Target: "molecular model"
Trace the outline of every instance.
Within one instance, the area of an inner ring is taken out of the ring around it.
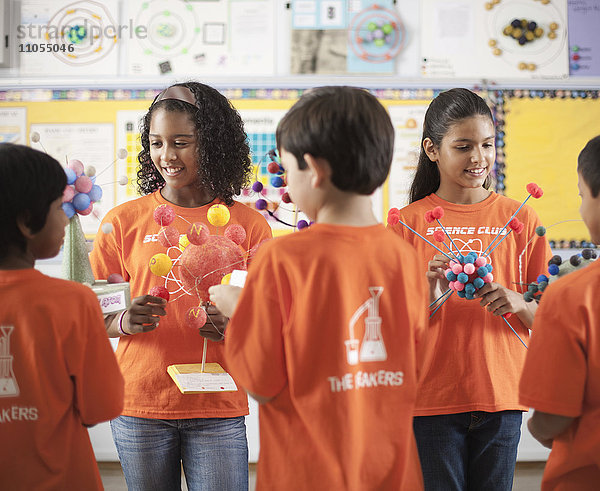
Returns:
[[[309,226],[309,222],[303,219],[298,220],[297,211],[294,215],[294,223],[290,223],[283,220],[276,214],[280,204],[268,199],[268,191],[255,174],[255,181],[252,185],[252,191],[261,197],[256,200],[255,207],[259,210],[266,213],[273,219],[279,223],[300,230]],[[279,163],[275,149],[271,149],[267,154],[270,160],[267,166],[267,170],[270,175],[269,182],[273,188],[280,190],[281,196],[281,202],[288,204],[292,203],[291,198],[285,188],[287,184],[285,178],[285,172],[283,168]]]
[[[457,296],[470,300],[475,298],[474,294],[487,283],[491,283],[493,279],[491,259],[490,254],[513,232],[519,234],[524,230],[525,225],[515,217],[530,197],[539,198],[543,195],[542,189],[534,183],[527,184],[528,196],[481,254],[471,251],[464,256],[456,244],[440,221],[444,214],[443,208],[439,206],[426,212],[424,218],[427,223],[437,222],[441,229],[434,232],[434,239],[439,242],[447,249],[448,253],[438,247],[400,220],[400,211],[396,208],[390,209],[388,213],[388,224],[393,225],[400,223],[433,247],[449,259],[449,266],[444,275],[449,282],[449,289],[432,303],[430,307],[443,300],[430,315],[430,319],[444,303],[456,292]],[[502,318],[526,348],[528,348],[507,320],[510,314],[505,314]],[[501,238],[502,233],[508,228],[508,232]]]
[[[186,323],[193,328],[200,328],[207,322],[207,316],[203,304],[209,301],[208,287],[222,283],[227,283],[233,270],[246,270],[248,259],[253,256],[257,246],[248,252],[244,251],[240,245],[246,238],[246,232],[240,224],[231,224],[224,229],[223,235],[211,235],[207,225],[200,222],[190,223],[175,214],[173,208],[167,205],[160,205],[155,210],[153,216],[155,222],[161,227],[158,233],[158,241],[167,249],[166,253],[155,254],[150,260],[149,267],[152,273],[165,280],[163,284],[152,288],[149,293],[169,301],[171,295],[180,294],[175,300],[183,295],[192,295],[198,297],[200,305],[190,308],[186,314]],[[207,221],[218,229],[226,226],[230,219],[229,209],[224,204],[217,204],[210,207],[207,212]],[[185,221],[189,224],[185,235],[180,235],[179,230],[171,224],[178,218]]]
[[[527,290],[523,295],[525,301],[530,302],[534,300],[538,302],[541,298],[542,294],[547,286],[554,281],[563,276],[586,266],[598,258],[596,251],[592,249],[586,248],[579,253],[571,256],[568,261],[563,261],[560,255],[555,255],[548,261],[548,275],[543,274],[539,275],[536,282],[526,284]]]

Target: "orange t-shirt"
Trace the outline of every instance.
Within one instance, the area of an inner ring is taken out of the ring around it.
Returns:
[[[125,396],[124,415],[147,418],[168,419],[235,417],[248,414],[247,397],[243,391],[205,394],[182,394],[167,373],[167,367],[172,364],[199,363],[202,358],[204,338],[199,335],[198,330],[188,327],[185,316],[189,309],[199,305],[199,297],[179,292],[172,294],[166,307],[167,315],[160,319],[159,327],[151,332],[120,337],[116,353],[125,381]],[[179,230],[180,234],[186,234],[191,222],[201,222],[208,226],[213,235],[217,230],[207,221],[206,214],[211,205],[194,208],[180,207],[167,202],[158,191],[109,210],[102,223],[112,223],[113,231],[106,235],[99,229],[90,258],[94,275],[99,279],[107,278],[110,273],[120,273],[130,284],[132,298],[147,294],[153,286],[165,285],[165,279],[152,274],[149,267],[150,258],[156,253],[166,253],[167,249],[156,238],[161,227],[154,221],[153,214],[156,206],[168,204],[178,216],[171,225]],[[231,216],[229,224],[241,224],[248,234],[241,246],[245,251],[271,236],[271,230],[265,218],[258,212],[241,203],[236,203],[229,208]],[[208,341],[207,362],[216,362],[227,369],[223,353],[223,342]],[[174,293],[181,286],[170,280],[166,288]],[[218,234],[224,234],[222,226]]]
[[[419,387],[416,416],[450,414],[474,411],[528,410],[519,402],[518,385],[527,350],[503,320],[484,309],[476,299],[468,300],[453,294],[431,318],[427,344],[429,366]],[[447,202],[432,194],[400,210],[400,220],[446,252],[447,248],[433,238],[434,231],[440,228],[436,222],[426,223],[425,212],[440,205],[445,211],[440,221],[464,256],[471,251],[482,254],[521,203],[492,192],[490,196],[480,203],[464,205]],[[534,211],[525,204],[516,217],[526,225],[522,234],[511,233],[491,254],[494,282],[520,292],[517,282],[531,282],[546,271],[551,252],[546,238],[536,236],[535,228],[541,224]],[[425,274],[428,262],[439,252],[399,223],[391,228],[416,247],[420,258],[421,274]],[[528,337],[528,330],[514,314],[508,321],[526,344]]]
[[[261,247],[250,269],[246,284],[227,330],[225,344],[228,366],[244,388],[256,394],[275,398],[260,407],[260,452],[257,481],[257,489],[340,489],[355,490],[378,489],[422,489],[423,483],[412,427],[412,421],[417,383],[417,344],[426,329],[426,284],[418,272],[415,250],[381,226],[355,227],[315,224],[308,229],[267,243]]]
[[[521,402],[541,412],[577,418],[565,432],[555,439],[543,476],[542,489],[572,490],[598,489],[600,478],[600,304],[598,300],[598,287],[600,283],[600,261],[597,260],[581,270],[573,272],[553,283],[544,291],[539,308],[536,313],[532,338],[520,385]]]
[[[65,280],[49,277],[32,268],[21,270],[0,270],[0,297],[2,301],[0,312],[0,443],[0,490],[103,489],[86,427],[119,416],[123,402],[123,380],[110,343],[107,337],[97,296],[86,286]]]

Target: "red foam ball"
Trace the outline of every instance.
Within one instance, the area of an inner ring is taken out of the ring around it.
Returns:
[[[541,197],[543,195],[543,191],[537,184],[533,183],[529,183],[526,187],[527,192],[537,199]]]
[[[444,215],[444,209],[440,206],[436,206],[432,211],[432,215],[434,219],[439,219],[443,217]]]
[[[426,222],[428,223],[432,223],[434,220],[432,210],[428,210],[427,212],[426,210],[424,217]]]
[[[267,171],[272,174],[277,174],[280,170],[279,164],[275,162],[270,162],[267,166]]]
[[[77,213],[82,216],[86,216],[90,214],[93,210],[93,203],[89,203],[91,204],[84,210],[77,210]]]
[[[168,290],[163,286],[153,286],[149,291],[149,295],[162,298],[168,301],[170,297],[170,294]]]
[[[400,216],[400,210],[397,208],[391,208],[388,212],[388,217],[392,215]]]
[[[243,243],[246,238],[246,232],[242,225],[236,224],[230,224],[225,230],[224,235],[235,243],[239,245]]]
[[[284,203],[288,204],[292,202],[291,198],[288,192],[285,192],[282,196],[281,198]]]
[[[509,223],[509,227],[513,230],[516,230],[519,226],[520,222],[515,216]]]
[[[236,269],[246,270],[246,264],[243,249],[225,236],[209,236],[202,245],[195,245],[191,243],[184,251],[180,257],[179,270],[179,275],[186,291],[196,294],[204,301],[209,301],[208,287],[220,284],[222,277]]]
[[[165,247],[171,247],[179,245],[179,239],[180,235],[178,230],[172,226],[167,226],[161,228],[158,234],[158,241]]]
[[[125,281],[121,274],[115,273],[110,273],[107,278],[107,282],[110,284],[117,283],[124,283]]]
[[[171,224],[174,220],[176,215],[172,207],[166,204],[162,204],[157,207],[154,211],[153,216],[155,222],[159,225],[163,226],[167,226]]]
[[[439,242],[443,242],[445,238],[445,235],[443,231],[441,230],[436,230],[433,235],[434,239]]]
[[[515,229],[515,233],[519,234],[522,233],[525,227],[525,224],[521,222],[520,222],[518,227]]]
[[[208,227],[204,223],[198,222],[194,222],[189,228],[187,232],[187,237],[190,243],[198,246],[204,244],[208,238],[210,233]]]
[[[395,214],[391,214],[393,215],[388,215],[387,222],[390,225],[395,225],[399,223],[399,216]]]
[[[199,307],[193,307],[188,310],[186,314],[186,321],[189,327],[194,328],[200,328],[205,325],[207,320],[207,316],[206,312],[202,307],[198,306]]]

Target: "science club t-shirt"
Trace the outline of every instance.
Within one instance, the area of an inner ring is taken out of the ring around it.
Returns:
[[[248,414],[247,397],[244,391],[200,394],[182,394],[167,373],[167,367],[172,364],[201,363],[204,339],[195,328],[188,327],[185,318],[188,309],[199,306],[200,300],[196,295],[187,295],[178,288],[182,285],[170,280],[166,288],[173,293],[166,307],[167,315],[160,318],[159,327],[150,332],[120,337],[116,353],[125,381],[125,401],[123,414],[129,416],[167,419],[233,417]],[[154,221],[153,214],[158,205],[169,205],[177,216],[170,226],[176,227],[181,235],[185,235],[192,222],[203,222],[213,235],[218,230],[207,221],[207,211],[213,203],[197,208],[184,208],[169,203],[157,192],[123,204],[109,211],[102,222],[112,224],[112,231],[104,234],[101,224],[90,257],[95,278],[106,279],[110,273],[117,273],[130,283],[131,298],[147,294],[153,286],[165,285],[165,279],[150,272],[149,261],[154,254],[168,252],[158,240],[157,235],[161,227]],[[231,216],[228,224],[241,224],[246,232],[246,240],[240,245],[245,252],[271,236],[271,230],[263,215],[243,204],[237,203],[228,208]],[[206,362],[217,362],[227,370],[223,352],[223,342],[208,341]],[[222,226],[218,232],[221,236],[225,230]]]
[[[551,284],[544,292],[535,318],[531,342],[520,385],[521,402],[541,412],[576,418],[567,430],[553,441],[552,450],[545,468],[542,483],[542,490],[592,490],[598,489],[600,481],[600,303],[598,297],[598,288],[600,284],[600,261],[597,260],[584,268],[571,273]]]
[[[306,230],[268,242],[260,248],[250,268],[246,284],[228,328],[225,341],[227,363],[236,379],[251,393],[274,398],[260,407],[260,427],[261,445],[257,479],[257,489],[422,489],[423,483],[412,427],[412,419],[417,386],[418,348],[422,345],[427,323],[426,286],[413,248],[380,225],[368,227],[356,227],[316,224]]]
[[[47,276],[34,269],[0,270],[0,376],[0,490],[99,490],[103,488],[86,425],[93,425],[119,416],[123,404],[123,380],[106,332],[98,300],[92,290],[85,285]]]
[[[418,390],[416,416],[423,416],[477,411],[528,410],[526,406],[519,402],[518,385],[527,351],[503,319],[490,313],[482,307],[477,299],[468,300],[453,294],[432,317],[426,345],[428,365]],[[434,231],[441,228],[436,222],[428,223],[425,219],[425,212],[439,206],[444,209],[444,216],[439,220],[455,243],[450,246],[459,250],[464,256],[471,250],[481,255],[522,203],[491,192],[490,196],[480,203],[465,205],[450,203],[433,194],[411,204],[400,210],[400,220],[446,252],[446,248],[433,238]],[[547,272],[547,262],[552,255],[545,236],[537,236],[535,230],[540,224],[539,218],[529,206],[525,205],[516,216],[526,226],[521,234],[510,233],[491,254],[493,281],[519,292],[525,291],[518,286],[523,282],[534,282],[539,275]],[[419,257],[420,274],[425,275],[428,262],[439,252],[400,223],[389,227],[416,247]],[[526,344],[529,336],[528,330],[514,314],[507,320]]]

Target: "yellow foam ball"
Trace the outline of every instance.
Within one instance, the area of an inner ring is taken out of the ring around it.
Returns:
[[[231,277],[231,273],[227,273],[229,274],[224,275],[221,281],[221,284],[226,285],[230,283]]]
[[[149,263],[149,267],[151,271],[154,275],[161,276],[166,276],[170,271],[172,266],[172,262],[170,258],[167,254],[162,253],[158,253],[151,257]]]
[[[222,227],[228,223],[230,218],[230,214],[229,210],[225,205],[221,204],[217,204],[210,207],[207,213],[207,218],[209,222],[214,226],[218,227]]]
[[[182,252],[190,243],[189,240],[186,235],[181,235],[179,241],[179,248]]]

